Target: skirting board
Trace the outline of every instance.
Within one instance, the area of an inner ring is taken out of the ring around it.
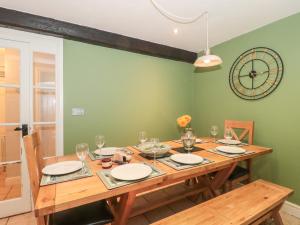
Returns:
[[[286,202],[284,203],[281,210],[286,213],[293,216],[299,218],[300,220],[300,206],[295,204],[288,201],[284,201]]]

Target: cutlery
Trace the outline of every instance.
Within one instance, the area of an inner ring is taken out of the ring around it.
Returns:
[[[113,185],[117,185],[117,182],[109,175],[111,174],[104,174],[111,182]]]

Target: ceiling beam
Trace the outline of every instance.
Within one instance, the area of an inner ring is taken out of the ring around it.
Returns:
[[[164,58],[180,61],[191,63],[195,61],[197,55],[196,53],[180,49],[143,40],[122,35],[75,24],[44,17],[22,12],[0,7],[0,25],[6,27],[39,33],[87,43],[113,48],[124,50],[132,52]]]

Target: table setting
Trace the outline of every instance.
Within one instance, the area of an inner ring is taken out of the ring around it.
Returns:
[[[80,161],[74,160],[63,161],[47,165],[42,170],[42,176],[40,184],[40,186],[44,186],[63,182],[79,179],[88,177],[93,176],[93,174],[87,163],[85,163],[85,159],[88,151],[88,144],[84,143],[81,143],[76,145],[76,154],[79,160]]]

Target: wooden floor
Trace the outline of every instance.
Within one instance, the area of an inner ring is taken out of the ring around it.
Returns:
[[[136,217],[131,218],[128,224],[129,225],[147,225],[160,219],[171,215],[175,213],[188,208],[194,205],[194,203],[187,199],[185,199],[157,209]],[[27,214],[22,214],[20,215],[7,218],[0,219],[0,225],[36,225],[35,220],[33,213],[25,213]],[[283,221],[285,225],[300,225],[300,219],[297,218],[282,212],[281,211],[282,218],[283,216]]]

